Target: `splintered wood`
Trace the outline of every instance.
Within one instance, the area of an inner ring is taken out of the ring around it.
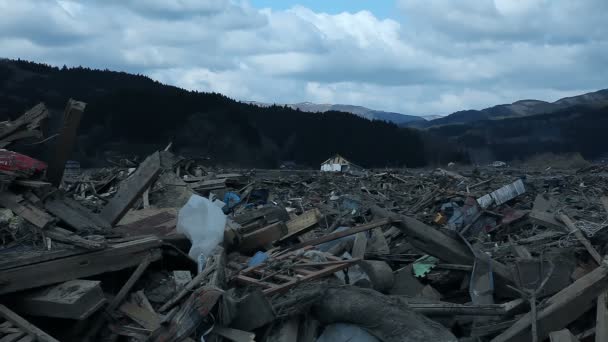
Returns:
[[[283,292],[300,283],[324,277],[351,266],[360,261],[359,259],[343,260],[330,255],[326,255],[327,262],[316,262],[306,257],[298,256],[294,251],[280,256],[265,263],[242,270],[235,278],[237,282],[243,285],[249,285],[261,287],[264,294],[269,295]],[[280,264],[276,269],[267,266],[274,264],[273,262]]]

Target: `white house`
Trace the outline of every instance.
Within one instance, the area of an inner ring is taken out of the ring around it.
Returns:
[[[326,172],[338,172],[354,174],[363,174],[365,169],[349,161],[343,157],[336,153],[336,155],[323,162],[321,165],[321,171]]]

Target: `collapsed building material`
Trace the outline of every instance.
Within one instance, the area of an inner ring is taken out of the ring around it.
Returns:
[[[126,180],[121,185],[118,192],[103,209],[100,215],[108,222],[113,225],[119,222],[133,204],[151,184],[161,171],[160,156],[158,151],[147,158],[141,163],[136,171]]]
[[[280,239],[279,241],[287,240],[295,236],[306,232],[316,224],[317,224],[322,215],[319,209],[315,208],[306,212],[287,222],[286,224],[288,232],[285,236]]]
[[[324,257],[329,261],[325,262],[316,262],[303,256],[298,255],[296,252],[290,252],[282,255],[274,259],[270,259],[258,265],[244,269],[235,278],[236,282],[246,285],[251,285],[262,288],[264,294],[268,295],[285,292],[300,283],[317,279],[327,276],[346,268],[360,261],[358,259],[342,260],[331,255],[325,254]],[[264,267],[278,261],[288,261],[294,262],[289,267],[269,272],[264,270]],[[294,275],[287,275],[288,271],[293,271]]]
[[[203,322],[220,299],[223,294],[226,280],[224,271],[226,254],[223,248],[216,248],[207,258],[205,263],[209,269],[213,269],[205,277],[201,277],[203,282],[203,286],[195,290],[182,305],[167,325],[155,330],[150,337],[150,341],[160,342],[171,341],[181,341],[191,335]]]
[[[519,179],[514,182],[510,184],[504,186],[496,190],[477,199],[477,201],[482,208],[487,208],[493,204],[500,205],[507,202],[516,197],[525,193],[526,192],[523,180]]]
[[[442,260],[451,263],[458,263],[472,265],[474,260],[471,252],[460,242],[417,220],[406,216],[393,214],[377,206],[372,206],[371,209],[375,216],[384,217],[393,217],[399,221],[398,226],[406,236],[411,237],[410,243],[419,249]],[[496,261],[491,260],[492,268],[497,276],[505,283],[509,284],[514,282],[511,273],[506,266]]]
[[[162,255],[158,248],[163,242],[157,238],[147,237],[136,240],[109,245],[106,249],[47,261],[34,264],[0,270],[0,295],[13,292],[62,282],[70,280],[123,269],[138,265],[151,253],[153,261],[159,260]]]
[[[524,302],[522,299],[515,300],[514,302],[505,304],[458,304],[441,302],[437,303],[424,303],[418,302],[414,299],[397,298],[402,301],[410,308],[416,312],[424,315],[433,316],[455,316],[453,315],[463,316],[467,315],[474,316],[504,316],[511,315],[513,310],[522,306]]]
[[[12,134],[24,126],[27,126],[27,130],[32,130],[36,128],[40,125],[41,121],[48,117],[48,111],[44,104],[40,103],[29,110],[19,117],[13,121],[3,122],[0,128],[0,139],[5,140],[8,136]]]
[[[592,307],[595,302],[596,297],[608,288],[608,267],[604,262],[602,265],[547,300],[545,304],[539,311],[536,316],[538,321],[538,329],[537,331],[539,340],[546,338],[550,332],[561,329],[578,318]],[[528,313],[518,320],[515,324],[492,340],[492,342],[501,342],[530,341],[532,338],[530,329],[532,322],[532,313]]]

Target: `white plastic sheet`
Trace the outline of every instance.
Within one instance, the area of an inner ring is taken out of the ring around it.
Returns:
[[[220,208],[206,198],[196,195],[192,195],[186,204],[180,210],[178,216],[177,231],[187,236],[192,243],[192,246],[189,252],[189,256],[195,260],[201,261],[205,259],[223,240],[226,217]]]

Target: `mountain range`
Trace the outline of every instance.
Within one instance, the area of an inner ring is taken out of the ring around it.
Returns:
[[[319,113],[334,111],[350,113],[371,120],[378,120],[390,122],[400,125],[405,125],[416,122],[424,122],[428,120],[436,118],[436,116],[432,116],[429,118],[421,116],[409,115],[400,113],[377,110],[361,106],[341,104],[318,104],[310,102],[302,102],[300,103],[279,105],[299,110],[304,112]],[[245,103],[251,104],[262,107],[268,107],[272,105],[267,103],[252,101],[245,101]]]
[[[482,120],[497,120],[509,118],[523,117],[550,113],[576,106],[603,106],[608,104],[608,89],[605,89],[576,96],[563,98],[553,102],[548,102],[530,99],[517,101],[511,104],[502,104],[480,110],[467,110],[459,111],[443,117],[428,121],[424,121],[410,122],[404,125],[412,127],[425,128],[436,126],[470,123]]]
[[[523,117],[549,113],[579,105],[602,106],[608,104],[608,89],[601,90],[576,96],[563,98],[553,102],[530,99],[520,100],[510,104],[502,104],[479,110],[466,110],[458,111],[448,115],[436,115],[418,116],[372,109],[361,106],[342,104],[319,104],[308,102],[281,105],[306,112],[319,113],[332,111],[347,112],[371,120],[378,120],[391,122],[403,127],[427,128],[445,125],[471,123],[482,120],[497,120],[509,118]],[[252,101],[247,101],[246,103],[264,107],[272,106],[271,104]]]

